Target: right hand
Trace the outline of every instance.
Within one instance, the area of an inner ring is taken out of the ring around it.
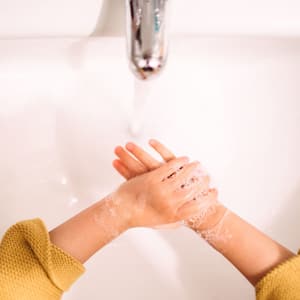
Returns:
[[[200,193],[200,188],[197,181],[200,164],[197,162],[188,163],[188,159],[184,157],[175,159],[167,163],[153,171],[144,174],[133,178],[122,184],[116,192],[117,199],[121,199],[121,206],[124,214],[128,216],[129,227],[155,227],[171,223],[182,221],[196,214],[198,210],[198,206],[194,202],[195,197]]]
[[[200,231],[206,228],[212,224],[214,224],[216,219],[224,213],[222,208],[220,213],[216,213],[216,207],[220,207],[218,200],[218,193],[216,189],[210,189],[210,178],[200,165],[198,167],[198,179],[196,183],[198,186],[198,193],[195,198],[196,201],[190,202],[183,206],[191,212],[195,212],[193,216],[192,213],[185,221],[187,225],[196,231]],[[115,149],[115,154],[120,158],[113,162],[114,168],[125,178],[129,180],[130,179],[155,169],[159,168],[162,164],[141,148],[135,144],[131,143],[126,144],[126,149],[120,146]],[[155,140],[150,140],[150,145],[163,159],[165,163],[174,160],[176,157],[169,149],[159,142]],[[175,228],[179,226],[178,222],[167,226],[159,226],[159,228]]]

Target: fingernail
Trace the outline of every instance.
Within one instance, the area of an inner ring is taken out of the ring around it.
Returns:
[[[116,153],[117,153],[123,148],[121,146],[117,146],[114,151]]]
[[[134,144],[131,142],[130,142],[126,144],[126,149],[131,150],[135,149],[134,148]]]
[[[201,165],[202,164],[198,161],[196,161],[194,162],[197,167],[200,167]]]
[[[149,142],[150,145],[155,145],[157,143],[155,139],[150,139]]]

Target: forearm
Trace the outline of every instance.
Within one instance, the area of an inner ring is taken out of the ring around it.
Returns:
[[[51,242],[71,255],[82,263],[86,261],[96,252],[122,233],[128,229],[127,224],[125,219],[120,210],[120,206],[115,205],[115,201],[121,201],[119,199],[108,196],[80,213],[54,229],[50,233]]]
[[[202,189],[201,193],[194,197],[194,205],[197,206],[197,214],[190,214],[194,217],[186,219],[186,224],[209,242],[215,249],[221,253],[237,268],[241,271],[250,282],[254,285],[267,273],[276,266],[289,258],[294,256],[294,254],[265,235],[218,203],[217,193],[213,192],[214,189],[209,189],[209,177],[202,171],[202,180],[198,181]],[[117,147],[115,152],[119,159],[114,162],[114,166],[118,172],[127,179],[146,172],[150,169],[155,169],[160,163],[137,145],[130,143],[126,145],[126,150],[121,147]],[[174,154],[162,144],[152,139],[149,144],[158,152],[165,162],[170,161],[175,158]],[[128,150],[137,160],[139,164],[132,162],[132,158],[127,152]]]
[[[193,175],[198,166],[198,162],[188,163],[188,158],[183,157],[174,160],[155,170],[143,175],[135,177],[121,185],[115,193],[85,210],[50,232],[50,238],[53,243],[83,263],[91,256],[101,248],[123,232],[130,228],[137,227],[153,227],[168,223],[182,221],[188,216],[195,214],[198,209],[191,207],[188,214],[180,213],[178,209],[185,204],[189,204],[191,199],[198,193],[198,185],[190,186],[184,189],[180,188],[185,181]],[[183,172],[175,177],[170,178],[175,171],[184,168]],[[187,209],[191,206],[187,205]]]
[[[218,206],[215,215],[211,216],[206,225],[202,223],[202,228],[198,229],[200,236],[205,238],[212,247],[213,247],[231,262],[247,279],[253,286],[276,266],[296,255],[267,236],[232,212],[227,211],[224,206]]]

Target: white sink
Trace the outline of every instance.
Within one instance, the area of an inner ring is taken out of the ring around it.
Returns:
[[[167,70],[154,83],[150,92],[143,132],[136,139],[130,136],[128,128],[134,94],[134,80],[127,67],[124,39],[116,38],[10,40],[0,41],[0,188],[0,224],[1,234],[10,225],[19,220],[40,217],[51,228],[103,196],[117,186],[122,180],[111,167],[114,146],[130,139],[145,144],[150,137],[159,138],[179,154],[187,154],[206,165],[220,191],[221,200],[230,208],[293,250],[297,250],[299,220],[300,173],[300,84],[300,39],[242,38],[195,38],[173,38]],[[101,251],[88,262],[86,273],[65,297],[65,299],[136,299],[211,300],[215,299],[248,300],[253,299],[253,290],[234,268],[189,230],[183,228],[176,231],[135,230],[127,233]]]

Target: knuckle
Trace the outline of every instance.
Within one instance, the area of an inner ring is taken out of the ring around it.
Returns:
[[[209,175],[205,175],[203,179],[203,181],[205,184],[209,184],[211,180],[210,176]]]

